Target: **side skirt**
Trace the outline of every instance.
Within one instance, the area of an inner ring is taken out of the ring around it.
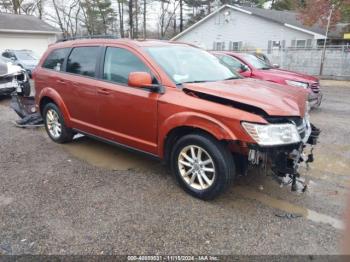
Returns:
[[[149,157],[153,159],[161,161],[161,159],[160,157],[156,155],[139,149],[132,147],[107,139],[91,134],[80,130],[76,129],[73,128],[73,131],[84,135],[91,138],[108,144],[122,148],[131,152],[137,153],[144,156]]]

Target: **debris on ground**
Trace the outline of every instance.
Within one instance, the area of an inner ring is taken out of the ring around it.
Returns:
[[[35,105],[35,101],[34,97],[28,96],[28,97],[21,95],[20,95],[15,92],[12,96],[10,107],[14,110],[21,119],[15,121],[15,125],[18,127],[24,128],[29,127],[39,127],[43,126],[43,120],[39,112],[37,112]]]
[[[299,218],[303,216],[301,214],[289,213],[285,213],[283,214],[275,214],[276,217],[291,219]]]

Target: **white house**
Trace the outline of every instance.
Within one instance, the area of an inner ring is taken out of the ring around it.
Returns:
[[[249,7],[224,5],[201,20],[174,37],[172,40],[191,43],[209,50],[256,50],[254,49],[266,50],[268,54],[274,49],[289,47],[297,47],[301,48],[310,47],[314,47],[319,39],[325,39],[325,30],[319,26],[314,26],[310,27],[304,26],[297,16],[297,13],[288,11],[280,11]],[[331,32],[330,37],[331,37],[337,32]]]
[[[5,13],[0,13],[0,51],[7,49],[28,49],[32,50],[37,54],[41,56],[45,51],[49,44],[55,42],[60,32],[57,28],[55,28],[34,16],[9,14]]]

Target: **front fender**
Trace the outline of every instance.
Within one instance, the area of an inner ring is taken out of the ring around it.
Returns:
[[[42,89],[38,97],[38,104],[41,105],[41,101],[42,103],[43,99],[48,98],[54,101],[54,102],[59,108],[62,114],[66,125],[69,127],[71,126],[71,122],[70,120],[71,118],[68,109],[63,101],[62,97],[60,95],[57,91],[50,87],[48,87],[43,89]]]
[[[189,127],[201,129],[212,135],[219,140],[237,140],[237,138],[233,132],[229,128],[219,121],[207,115],[199,113],[191,112],[182,112],[171,116],[163,122],[159,128],[159,142],[158,140],[159,148],[159,155],[162,156],[164,152],[164,142],[167,135],[174,129],[180,127]]]

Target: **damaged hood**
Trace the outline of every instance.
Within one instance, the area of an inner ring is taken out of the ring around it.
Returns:
[[[20,66],[14,65],[10,63],[5,63],[0,61],[0,77],[21,73],[22,69]]]
[[[236,102],[247,105],[256,107],[261,109],[271,116],[304,116],[306,108],[307,92],[302,89],[291,88],[269,82],[246,78],[247,79],[240,79],[216,82],[194,83],[190,83],[182,85],[188,90],[227,99]]]

